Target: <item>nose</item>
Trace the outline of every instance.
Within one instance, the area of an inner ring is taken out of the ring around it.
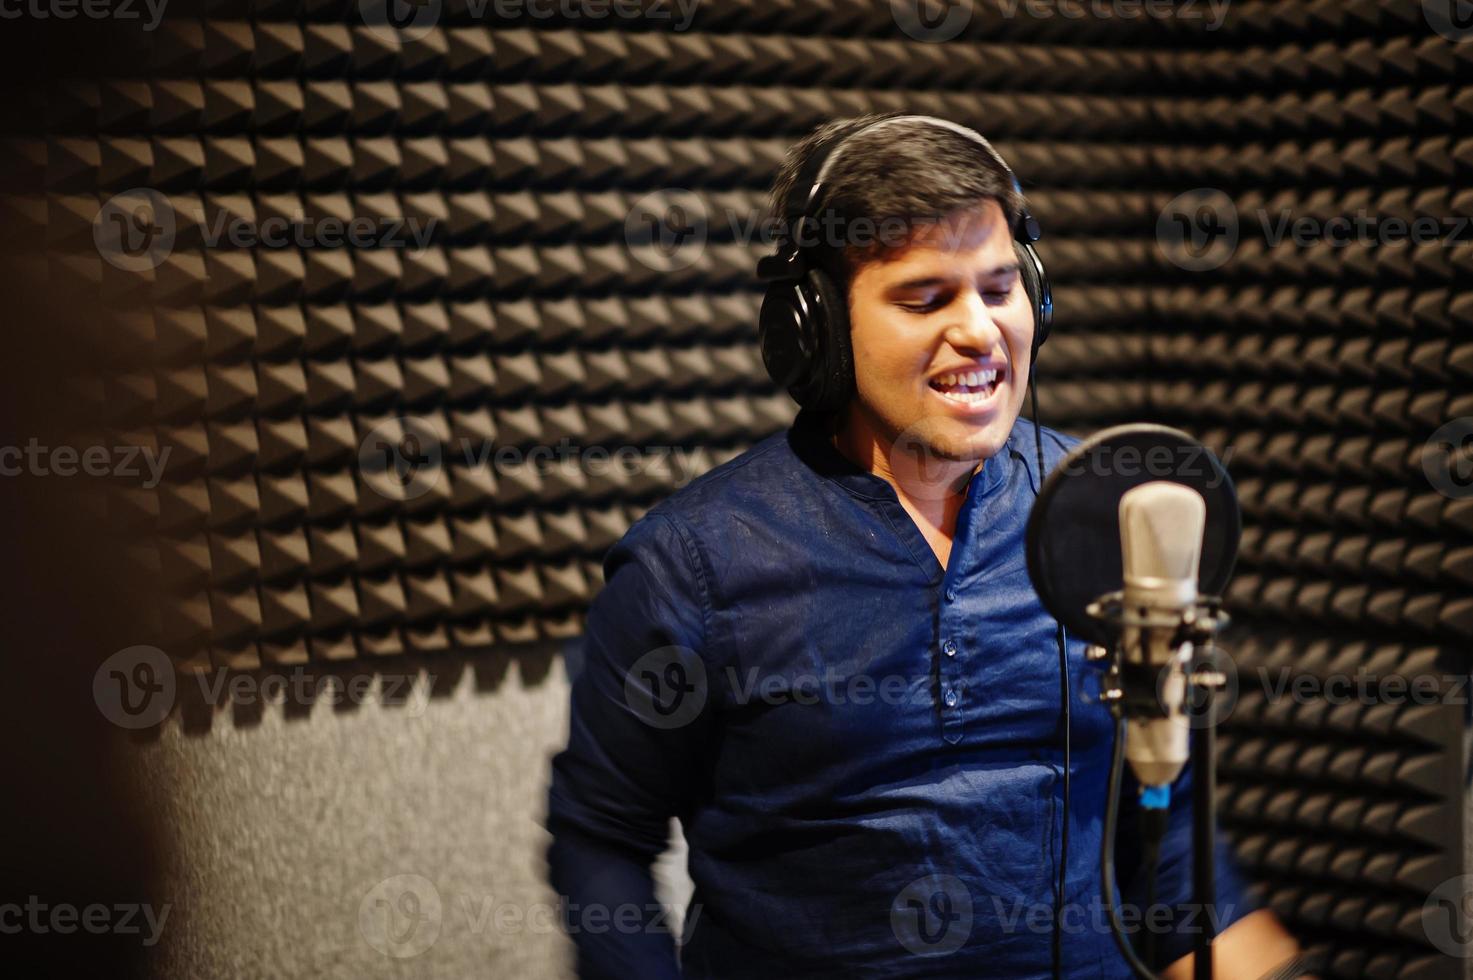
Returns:
[[[954,305],[955,316],[947,325],[945,338],[958,351],[971,356],[988,356],[1004,346],[1003,333],[995,321],[981,293],[976,288],[965,290],[962,301]]]

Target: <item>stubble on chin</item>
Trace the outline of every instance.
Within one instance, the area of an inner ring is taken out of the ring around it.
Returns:
[[[927,416],[918,419],[900,431],[892,435],[891,443],[894,451],[906,453],[914,462],[977,463],[983,459],[985,450],[976,440],[970,439],[965,435],[947,431],[951,426],[951,420],[938,416]]]

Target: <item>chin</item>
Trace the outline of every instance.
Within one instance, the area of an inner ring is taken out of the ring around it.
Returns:
[[[931,431],[924,433],[923,440],[930,453],[943,459],[961,462],[973,462],[987,459],[1001,451],[1011,430],[1011,426],[1002,426],[999,420],[994,420],[981,427],[949,420],[940,420],[933,426],[927,426]]]

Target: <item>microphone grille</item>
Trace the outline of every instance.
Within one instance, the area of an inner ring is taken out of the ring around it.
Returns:
[[[1127,585],[1133,580],[1187,580],[1196,588],[1206,519],[1206,502],[1199,492],[1182,484],[1169,481],[1153,481],[1136,486],[1122,496],[1119,507],[1124,573]]]

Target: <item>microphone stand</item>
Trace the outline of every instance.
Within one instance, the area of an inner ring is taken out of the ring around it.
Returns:
[[[1085,611],[1092,617],[1107,624],[1112,641],[1109,647],[1094,646],[1088,651],[1088,660],[1105,669],[1100,697],[1116,719],[1117,736],[1108,796],[1102,862],[1104,899],[1116,942],[1132,970],[1143,980],[1157,980],[1149,965],[1142,963],[1123,932],[1114,903],[1112,855],[1126,727],[1128,697],[1120,681],[1123,652],[1120,639],[1126,626],[1175,628],[1172,650],[1210,648],[1212,639],[1231,618],[1222,610],[1220,596],[1203,596],[1181,615],[1162,619],[1165,614],[1125,609],[1121,592],[1111,592],[1090,604]],[[1191,733],[1190,758],[1193,769],[1193,899],[1205,924],[1194,936],[1194,980],[1212,980],[1215,919],[1205,911],[1215,906],[1216,758],[1217,754],[1215,695],[1227,683],[1223,673],[1204,661],[1187,678],[1187,702],[1201,705],[1203,722]]]

